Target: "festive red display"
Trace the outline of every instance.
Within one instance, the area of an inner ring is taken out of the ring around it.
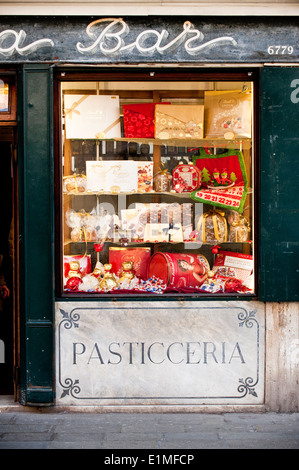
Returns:
[[[140,103],[134,104],[123,105],[124,126],[125,138],[154,138],[155,134],[155,107],[157,103]],[[161,104],[171,104],[169,103],[158,103]]]

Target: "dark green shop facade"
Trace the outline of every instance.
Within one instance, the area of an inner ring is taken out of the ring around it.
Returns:
[[[187,302],[190,309],[216,301],[219,308],[229,302],[260,303],[265,310],[263,361],[263,399],[259,403],[269,410],[299,411],[298,384],[299,242],[299,205],[297,192],[299,177],[299,29],[294,18],[246,18],[246,25],[242,18],[207,18],[149,18],[129,17],[125,19],[126,33],[123,24],[102,21],[97,32],[87,27],[96,21],[90,18],[8,18],[1,19],[0,70],[1,80],[12,80],[17,106],[16,117],[10,121],[5,117],[1,122],[1,136],[5,134],[4,129],[11,129],[12,156],[14,163],[14,228],[15,240],[13,354],[15,397],[23,405],[57,405],[56,384],[59,379],[57,356],[57,336],[61,330],[55,327],[55,310],[67,305],[90,308],[116,304],[125,310],[127,302],[140,308],[141,303],[158,306],[162,298],[170,312],[179,302]],[[61,235],[60,231],[61,175],[59,168],[60,124],[58,86],[70,76],[74,82],[122,80],[128,75],[147,82],[149,76],[162,83],[170,80],[189,81],[229,80],[241,82],[245,76],[254,84],[255,186],[254,219],[255,254],[255,289],[253,295],[191,295],[187,297],[176,295],[118,297],[109,296],[71,295],[61,289]],[[180,402],[170,402],[174,407]]]

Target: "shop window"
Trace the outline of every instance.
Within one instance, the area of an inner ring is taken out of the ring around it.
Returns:
[[[60,81],[61,114],[60,153],[61,216],[60,289],[64,296],[121,297],[139,296],[169,298],[178,296],[211,298],[255,295],[255,217],[254,213],[255,181],[253,82],[229,80],[187,81],[171,81],[126,80]]]

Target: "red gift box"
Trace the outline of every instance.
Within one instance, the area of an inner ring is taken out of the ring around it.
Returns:
[[[91,256],[89,255],[84,256],[80,255],[65,255],[64,258],[64,274],[65,280],[68,276],[68,275],[70,268],[70,263],[71,261],[75,261],[79,262],[80,266],[80,268],[79,273],[80,273],[82,277],[92,272],[91,261]]]
[[[253,256],[241,253],[219,250],[214,263],[213,270],[216,276],[226,278],[235,278],[240,280],[243,282],[252,274],[253,268]]]
[[[132,261],[134,273],[141,279],[147,279],[147,269],[151,254],[151,248],[149,247],[128,248],[120,247],[109,247],[109,263],[112,264],[112,270],[118,277],[123,270],[122,263],[126,261]]]
[[[123,105],[124,132],[126,138],[154,138],[155,134],[155,107],[157,103],[139,103],[137,104],[133,104]],[[158,104],[171,104],[170,103],[163,103]]]

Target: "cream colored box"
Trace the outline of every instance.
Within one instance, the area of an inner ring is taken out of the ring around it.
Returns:
[[[138,182],[137,173],[137,165],[135,161],[111,160],[113,161],[86,161],[87,191],[98,192],[137,192],[137,186]]]
[[[117,138],[121,137],[120,117],[119,108],[119,96],[115,95],[64,95],[64,102],[66,138],[71,139],[100,139]]]

